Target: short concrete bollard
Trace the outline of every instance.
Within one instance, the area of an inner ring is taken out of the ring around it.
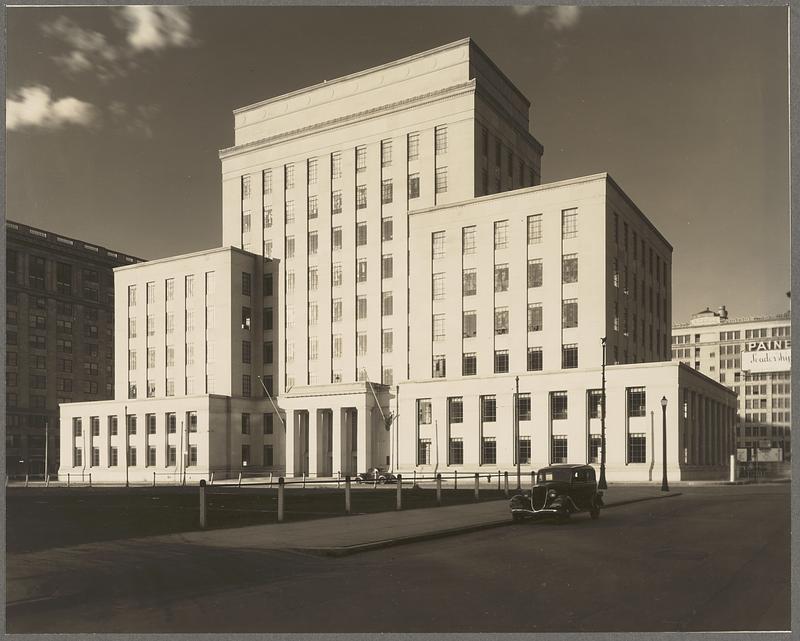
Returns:
[[[351,479],[349,475],[345,475],[345,514],[350,516],[351,512]]]
[[[49,487],[50,474],[46,474],[45,477],[45,487]]]
[[[305,471],[302,476],[302,486],[304,490],[306,486],[306,476]]]
[[[157,473],[153,472],[153,483],[152,485],[155,489],[156,485],[156,474]]]
[[[279,476],[278,483],[278,497],[277,518],[278,522],[283,522],[284,518],[284,478]]]
[[[504,487],[505,497],[508,498],[509,496],[508,472],[506,470],[504,473]]]
[[[475,473],[474,478],[474,497],[477,502],[479,499],[479,490],[480,478],[478,473]]]
[[[67,486],[70,487],[71,485],[71,478],[70,473],[67,473],[67,480],[68,482]]]
[[[89,484],[88,482],[90,489],[92,486],[92,475],[93,474],[89,473],[88,478]]]
[[[436,497],[437,505],[440,506],[442,505],[442,480],[441,473],[437,473],[436,480]]]
[[[206,525],[206,482],[203,478],[199,482],[199,520],[201,529],[205,529]]]
[[[396,510],[402,510],[402,475],[398,474],[397,478],[396,489]]]
[[[241,487],[242,477],[242,472],[240,471],[238,475],[237,487]]]
[[[458,488],[458,473],[456,469],[454,472],[454,490],[457,490]]]
[[[209,484],[212,485],[214,484],[214,476],[215,474],[213,470],[210,475],[210,479]]]
[[[29,475],[27,474],[26,473],[25,478],[24,487],[29,487]]]
[[[337,489],[341,488],[340,487],[341,476],[341,472],[339,471],[337,471]]]
[[[415,488],[416,488],[416,468],[413,472],[413,478],[412,487]]]
[[[272,487],[273,483],[273,472],[270,472],[269,483],[269,487]],[[213,477],[213,472],[212,474],[212,479]]]
[[[500,473],[498,470],[497,477],[497,488],[498,492],[500,491],[501,487],[501,482]]]
[[[736,456],[732,454],[730,457],[730,482],[736,482]]]

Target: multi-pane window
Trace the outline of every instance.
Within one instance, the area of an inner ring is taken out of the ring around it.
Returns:
[[[418,158],[419,154],[419,133],[416,132],[408,134],[408,160],[414,160]]]
[[[577,299],[566,299],[562,301],[562,328],[573,328],[578,326],[578,303]]]
[[[358,146],[355,151],[356,155],[356,170],[358,173],[363,172],[366,170],[367,159],[366,146]]]
[[[308,255],[313,255],[317,254],[318,250],[318,231],[312,231],[308,233]]]
[[[463,438],[459,437],[451,437],[449,441],[449,465],[463,465]]]
[[[480,397],[481,406],[481,413],[480,417],[482,422],[496,422],[496,395],[485,395]]]
[[[264,194],[272,194],[272,173],[270,169],[262,171],[262,185]]]
[[[382,140],[381,143],[381,166],[386,167],[391,166],[392,160],[392,140]]]
[[[463,423],[463,397],[452,397],[448,398],[448,420],[450,424],[459,423]]]
[[[393,313],[393,296],[392,292],[382,292],[382,316],[391,316]]]
[[[308,184],[313,184],[317,183],[318,179],[318,163],[317,159],[309,159],[307,165],[307,178]]]
[[[562,279],[563,283],[574,283],[578,281],[578,256],[575,252],[571,254],[565,254],[562,259]]]
[[[246,272],[242,272],[242,296],[251,296],[251,286],[252,278],[250,273]]]
[[[517,396],[517,416],[520,421],[526,421],[531,420],[531,397],[530,393],[519,393]]]
[[[562,239],[572,239],[577,237],[578,230],[577,227],[577,209],[562,210]]]
[[[284,169],[285,185],[285,189],[290,189],[294,188],[295,184],[295,169],[294,164],[286,164]]]
[[[509,286],[509,271],[508,264],[495,265],[494,276],[494,285],[496,293],[507,291]]]
[[[540,371],[543,369],[542,348],[540,347],[529,347],[527,351],[527,371]]]
[[[249,175],[246,175],[241,177],[241,196],[243,200],[250,198],[251,194],[251,179]]]
[[[432,325],[433,341],[441,341],[445,340],[446,334],[445,314],[433,314]]]
[[[408,199],[415,199],[419,197],[420,193],[420,178],[419,173],[414,173],[409,175],[408,180]]]
[[[294,200],[287,200],[285,204],[285,221],[288,225],[295,222],[295,205]]]
[[[432,420],[432,405],[430,399],[417,399],[417,408],[418,424],[422,425],[425,424],[431,424]]]
[[[446,231],[438,231],[432,233],[432,258],[436,259],[445,258],[445,251]]]
[[[503,220],[494,222],[494,246],[495,250],[508,248],[508,220]]]
[[[432,294],[433,300],[444,300],[446,292],[445,282],[445,275],[444,271],[439,273],[434,273],[432,277]]]
[[[551,458],[553,464],[566,463],[568,458],[568,439],[566,435],[553,435],[552,440],[552,447]]]
[[[136,306],[136,285],[130,285],[128,288],[128,303],[129,307]]]
[[[331,243],[332,251],[340,251],[342,248],[342,228],[339,226],[332,228],[331,233]]]
[[[537,214],[535,215],[528,216],[527,223],[527,241],[528,245],[542,243],[542,214]]]
[[[363,209],[367,207],[367,185],[358,185],[356,188],[356,209]]]
[[[427,465],[431,463],[431,439],[427,438],[420,438],[418,442],[418,465]]]
[[[384,217],[381,222],[381,237],[382,241],[391,241],[393,238],[393,219],[390,217]]]
[[[332,300],[331,306],[332,314],[332,322],[340,322],[342,319],[342,298],[336,298]]]
[[[332,191],[331,198],[331,207],[332,215],[340,214],[342,211],[342,193],[340,190]]]
[[[602,390],[596,390],[598,389],[588,391],[588,410],[589,418],[600,418],[602,411]]]
[[[269,307],[263,308],[262,325],[263,330],[273,330],[273,308]]]
[[[392,179],[383,179],[381,185],[381,204],[390,204],[393,200],[393,184]]]
[[[343,280],[342,273],[342,265],[340,262],[332,263],[331,276],[331,283],[333,287],[337,287],[342,285]]]
[[[308,358],[310,361],[317,360],[319,355],[319,343],[317,337],[309,337],[308,342]]]
[[[445,355],[433,355],[432,374],[432,378],[444,378],[446,375],[446,359]]]
[[[357,340],[357,355],[362,356],[366,355],[367,351],[367,334],[364,332],[358,332],[356,336]]]
[[[251,363],[251,341],[242,341],[242,363]]]
[[[462,376],[475,375],[477,372],[477,355],[473,352],[468,353],[462,353]]]
[[[393,256],[390,254],[386,254],[382,256],[381,270],[382,278],[384,279],[388,279],[393,277]]]
[[[569,368],[578,368],[578,348],[577,344],[564,344],[562,347],[562,368],[566,369]]]
[[[496,464],[497,459],[496,458],[497,453],[495,437],[482,437],[481,460],[481,464],[488,465]]]
[[[250,375],[242,375],[242,397],[251,397],[251,379]]]
[[[541,331],[543,328],[543,324],[542,303],[529,303],[527,309],[527,331],[532,332]]]
[[[527,287],[530,288],[541,287],[543,283],[543,270],[542,259],[529,259],[527,265]]]
[[[568,397],[566,391],[550,392],[551,416],[551,420],[568,419]]]
[[[509,313],[507,307],[502,307],[498,308],[495,308],[494,317],[494,329],[496,335],[500,335],[507,334],[509,330]]]
[[[646,433],[632,433],[628,435],[628,463],[646,463]]]
[[[318,206],[318,198],[316,195],[308,196],[307,203],[308,219],[317,219],[319,211]]]
[[[333,334],[332,337],[332,358],[342,358],[342,334]]]
[[[627,388],[628,414],[629,417],[642,417],[646,416],[646,391],[644,387]]]
[[[477,273],[475,268],[471,268],[469,269],[464,269],[462,275],[462,296],[467,296],[476,295],[477,289]]]
[[[357,296],[356,301],[356,317],[359,321],[367,318],[367,300],[366,296]]]
[[[382,353],[392,353],[393,349],[393,330],[382,330]]]
[[[462,315],[462,319],[463,337],[466,338],[475,337],[477,333],[477,318],[475,309],[468,311],[464,311]]]
[[[251,231],[251,218],[252,218],[250,210],[246,210],[242,212],[242,233],[246,234]]]
[[[356,266],[356,280],[358,283],[367,282],[367,259],[358,259]]]
[[[462,228],[462,255],[470,255],[475,253],[476,249],[476,226],[470,226]]]
[[[448,143],[447,140],[447,126],[443,125],[435,127],[435,154],[439,155],[447,152]]]
[[[438,194],[447,192],[448,182],[447,178],[448,176],[447,171],[447,167],[437,167],[435,173],[435,192]]]
[[[335,152],[331,154],[331,174],[333,179],[339,179],[342,175],[342,171],[341,152]]]
[[[531,461],[531,436],[519,436],[519,450],[518,455],[520,464],[525,465],[529,465]]]
[[[494,373],[507,373],[509,370],[509,355],[508,350],[495,350],[494,357]]]
[[[362,246],[367,244],[367,222],[358,222],[356,225],[356,246]]]

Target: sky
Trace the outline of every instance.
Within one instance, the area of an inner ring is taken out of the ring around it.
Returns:
[[[233,109],[471,36],[531,101],[531,132],[544,146],[543,183],[601,172],[608,172],[673,245],[673,322],[684,322],[696,311],[726,305],[732,318],[786,312],[790,279],[787,10],[777,7],[212,7],[118,7],[7,8],[7,218],[149,259],[215,247],[221,243],[221,186],[218,150],[233,145]]]

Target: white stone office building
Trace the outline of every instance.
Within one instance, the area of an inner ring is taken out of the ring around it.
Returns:
[[[753,461],[755,447],[760,446],[760,461],[778,458],[789,461],[791,450],[791,320],[789,311],[781,315],[743,318],[729,318],[727,309],[723,306],[716,311],[706,309],[693,315],[689,322],[672,325],[672,358],[691,367],[728,387],[738,396],[736,435],[739,460]]]
[[[529,132],[529,102],[470,39],[236,110],[234,146],[221,151],[223,195],[223,248],[116,270],[117,319],[130,319],[116,328],[118,368],[118,401],[62,406],[62,473],[92,468],[98,479],[151,479],[153,474],[233,474],[244,468],[293,476],[350,474],[375,466],[402,472],[511,468],[516,462],[513,432],[514,377],[519,376],[520,460],[527,470],[552,462],[593,462],[598,456],[601,337],[607,338],[607,453],[610,478],[648,479],[659,456],[660,397],[668,398],[668,462],[674,478],[722,476],[731,449],[735,399],[730,391],[691,369],[669,362],[672,247],[607,174],[540,185],[542,147]],[[112,424],[126,416],[138,426],[126,443]]]

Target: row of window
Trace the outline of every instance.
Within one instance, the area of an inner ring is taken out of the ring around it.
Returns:
[[[667,273],[667,261],[662,259],[654,250],[653,247],[647,247],[646,242],[644,237],[638,238],[635,230],[632,230],[632,238],[633,260],[638,261],[641,255],[642,265],[647,258],[647,269],[651,277],[656,275],[656,282],[660,281],[662,285],[666,287]],[[616,245],[627,254],[629,251],[629,230],[628,223],[623,220],[622,239],[622,244],[620,244],[620,237],[619,216],[615,211],[613,221],[613,232]]]
[[[36,290],[46,290],[46,259],[40,256],[28,255],[28,275],[27,286]],[[55,291],[63,295],[71,296],[77,294],[73,290],[75,283],[72,265],[56,261],[55,280]],[[100,282],[99,271],[83,267],[80,271],[80,286],[83,297],[94,302],[99,301]],[[9,248],[7,252],[7,283],[11,285],[17,284],[19,253]],[[109,271],[105,279],[105,285],[113,288],[113,275]],[[112,296],[111,300],[113,303],[113,294],[108,291],[108,295]]]
[[[167,445],[165,452],[165,467],[177,467],[177,446]],[[264,444],[263,449],[263,467],[274,467],[274,449],[272,444]],[[147,445],[145,467],[157,467],[157,447]],[[187,467],[194,467],[198,465],[197,446],[189,444],[187,454]],[[119,452],[117,446],[109,446],[108,451],[108,467],[117,467],[119,463]],[[246,467],[251,463],[250,444],[241,444],[241,451],[242,466]],[[128,458],[127,463],[128,467],[137,467],[137,449],[134,445],[127,448]],[[73,450],[73,467],[83,467],[83,449],[76,446]],[[90,467],[100,467],[100,447],[91,447],[91,454]]]
[[[787,325],[768,328],[761,328],[745,330],[744,334],[746,339],[774,337],[791,337],[791,326]],[[719,333],[719,341],[726,341],[741,340],[741,330],[731,330]],[[681,335],[673,335],[672,340],[672,344],[683,344],[692,342],[692,334],[683,334]],[[701,334],[694,334],[694,342],[698,343],[701,342]],[[741,346],[731,346],[736,348],[737,353],[741,350]],[[722,348],[720,348],[720,353],[724,353]]]
[[[217,392],[216,385],[216,381],[214,375],[205,375],[205,390],[197,389],[194,376],[188,376],[184,378],[184,395],[190,395],[201,393],[212,394]],[[250,374],[243,374],[241,380],[241,396],[246,397],[252,397],[252,379]],[[175,396],[176,393],[175,378],[168,378],[164,380],[165,396],[170,397]],[[146,382],[146,398],[156,398],[157,381],[149,378]],[[133,381],[129,381],[128,386],[128,399],[134,399],[138,398],[138,383]],[[264,383],[271,392],[272,380],[272,376],[263,376]]]
[[[207,296],[215,294],[215,271],[204,272],[204,294]],[[250,297],[252,293],[252,275],[248,272],[241,272],[241,295]],[[195,275],[191,274],[184,277],[184,290],[185,298],[189,299],[195,297]],[[169,278],[164,280],[164,301],[174,301],[175,278]],[[145,284],[147,306],[156,303],[156,283],[152,281]],[[272,295],[273,277],[271,272],[263,275],[262,294],[266,296]],[[133,307],[137,306],[138,292],[138,286],[134,284],[128,286],[128,306]]]

